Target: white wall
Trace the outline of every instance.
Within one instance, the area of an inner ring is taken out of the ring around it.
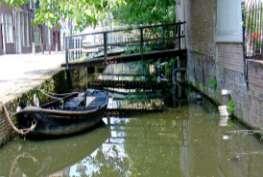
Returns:
[[[216,41],[219,42],[242,42],[242,15],[241,4],[241,0],[217,0],[217,15],[216,36]]]
[[[185,13],[184,15],[185,11],[184,0],[176,0],[176,20],[179,21],[185,21]]]

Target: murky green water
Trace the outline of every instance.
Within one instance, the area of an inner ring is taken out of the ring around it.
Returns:
[[[162,113],[149,114],[131,117],[132,118],[105,118],[104,121],[108,126],[99,128],[88,133],[64,139],[43,141],[25,141],[18,139],[10,143],[0,150],[0,176],[9,177],[40,177],[44,176],[55,177],[103,176],[104,177],[136,177],[140,176],[145,177],[263,177],[263,145],[258,142],[252,135],[228,133],[229,131],[239,129],[234,123],[230,123],[228,127],[223,128],[218,126],[219,117],[215,110],[211,107],[206,107],[198,105],[191,105],[170,109]]]

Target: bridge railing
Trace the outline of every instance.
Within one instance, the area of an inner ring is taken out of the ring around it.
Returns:
[[[143,56],[144,53],[159,50],[175,49],[179,50],[184,49],[185,45],[185,22],[176,22],[178,23],[140,26],[126,28],[122,28],[113,30],[96,32],[76,35],[69,36],[65,38],[66,54],[66,63],[68,63],[85,59],[95,59],[93,58],[105,59],[108,57],[116,55],[125,55],[140,54]]]

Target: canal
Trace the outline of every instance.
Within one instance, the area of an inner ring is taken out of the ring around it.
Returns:
[[[129,116],[103,118],[104,125],[89,132],[71,137],[53,140],[35,141],[25,141],[21,138],[18,138],[4,146],[0,151],[0,177],[40,177],[44,176],[55,177],[83,177],[90,176],[95,177],[99,176],[108,177],[135,177],[139,176],[146,177],[261,177],[263,173],[261,166],[263,162],[263,145],[252,135],[239,130],[246,129],[233,121],[228,122],[228,127],[219,127],[219,117],[216,107],[203,99],[191,103],[174,108],[167,108],[163,113],[152,113]]]

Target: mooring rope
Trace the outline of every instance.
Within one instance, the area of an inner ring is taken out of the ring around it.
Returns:
[[[48,97],[59,101],[63,102],[63,98],[60,98],[53,95],[55,94],[51,94],[39,89],[38,90],[39,92]]]
[[[67,96],[80,93],[81,92],[73,92],[61,93],[61,94],[50,92],[46,92],[40,89],[36,89],[39,91],[44,94],[45,93],[47,95],[54,96],[52,97],[61,98],[57,96]]]
[[[46,92],[40,89],[37,89],[39,92],[46,96],[50,98],[61,102],[62,106],[64,105],[64,101],[65,97],[76,94],[78,94],[81,92],[75,92],[67,93],[59,94],[48,92]],[[61,96],[63,98],[61,98],[57,96]]]
[[[21,129],[17,128],[12,120],[8,111],[4,103],[0,102],[0,106],[1,106],[4,113],[6,119],[9,124],[16,133],[23,135],[25,135],[32,131],[36,128],[36,124],[37,124],[36,122],[32,122],[32,123],[31,127],[25,129]]]

